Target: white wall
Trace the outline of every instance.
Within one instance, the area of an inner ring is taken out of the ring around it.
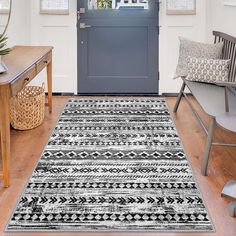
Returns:
[[[13,6],[14,6],[12,19],[8,34],[10,38],[9,45],[18,44],[45,45],[50,45],[54,46],[53,57],[53,88],[54,92],[71,92],[76,93],[77,87],[77,41],[76,18],[76,4],[77,0],[70,0],[70,14],[66,16],[48,15],[39,15],[39,0],[13,0]],[[172,80],[174,74],[178,56],[178,49],[179,45],[178,36],[183,36],[194,40],[205,41],[207,29],[206,24],[207,20],[206,15],[206,3],[210,0],[197,0],[197,16],[166,16],[166,0],[163,0],[160,12],[160,22],[161,26],[160,35],[160,93],[177,93],[181,84],[181,80]],[[39,80],[33,80],[39,85],[46,77],[45,73],[41,75]]]
[[[70,15],[43,15],[39,14],[39,0],[13,0],[13,6],[11,20],[7,32],[8,38],[8,46],[19,45],[50,45],[54,47],[53,54],[53,92],[68,92],[77,93],[77,46],[76,13],[76,0],[70,0]],[[33,80],[32,84],[41,85],[43,81],[46,82],[46,71],[42,71],[37,79]],[[7,14],[0,14],[0,33],[2,31],[7,19]]]
[[[39,14],[39,0],[27,0],[30,1],[30,39],[31,45],[49,45],[54,47],[53,52],[53,92],[62,92],[69,93],[67,92],[77,93],[77,45],[76,12],[76,0],[70,0],[70,15],[47,15]],[[43,80],[46,81],[46,74],[44,70],[44,73],[41,73],[38,80],[34,80],[34,84],[41,84]]]
[[[208,17],[207,21],[208,23],[208,27],[207,32],[208,30],[207,37],[209,42],[212,41],[212,32],[213,30],[220,31],[224,32],[236,37],[236,6],[224,6],[222,2],[222,0],[207,0],[208,2],[208,11],[207,9]]]
[[[178,59],[179,51],[179,42],[178,37],[181,36],[194,40],[202,42],[205,42],[206,38],[206,2],[209,0],[197,0],[197,15],[166,15],[166,2],[167,1],[163,0],[162,6],[161,4],[160,19],[161,28],[160,35],[160,93],[175,93],[179,91],[182,81],[179,79],[173,80]]]
[[[30,0],[13,0],[12,16],[11,19],[8,30],[7,29],[7,34],[9,38],[8,40],[8,44],[9,46],[18,45],[22,45],[29,44],[29,31],[30,33],[29,24],[30,20],[29,19],[29,12],[28,1]],[[0,18],[0,31],[1,33],[3,29],[3,25],[5,25],[7,19],[7,15],[1,13]]]

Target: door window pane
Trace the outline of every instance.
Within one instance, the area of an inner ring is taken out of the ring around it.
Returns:
[[[95,9],[148,9],[148,0],[88,0],[89,7],[88,5],[88,7],[90,10]]]

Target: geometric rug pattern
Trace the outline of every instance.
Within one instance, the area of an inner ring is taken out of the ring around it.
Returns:
[[[55,129],[27,185],[8,224],[6,231],[134,231],[193,232],[200,231],[209,232],[213,231],[213,227],[198,187],[194,179],[192,171],[182,147],[181,142],[167,106],[165,99],[159,98],[135,99],[101,98],[102,99],[70,99],[63,111]]]

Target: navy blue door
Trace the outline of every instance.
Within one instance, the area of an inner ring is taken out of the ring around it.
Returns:
[[[78,10],[78,22],[77,26],[78,30],[78,94],[147,94],[158,93],[158,22],[158,0],[77,0]]]

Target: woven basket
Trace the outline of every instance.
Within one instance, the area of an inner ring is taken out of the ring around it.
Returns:
[[[45,104],[45,87],[43,83],[42,87],[36,86],[28,86],[26,87],[20,92],[15,96],[11,98],[10,103],[10,116],[11,124],[14,129],[21,130],[27,130],[32,129],[42,124],[43,120],[44,120]]]

